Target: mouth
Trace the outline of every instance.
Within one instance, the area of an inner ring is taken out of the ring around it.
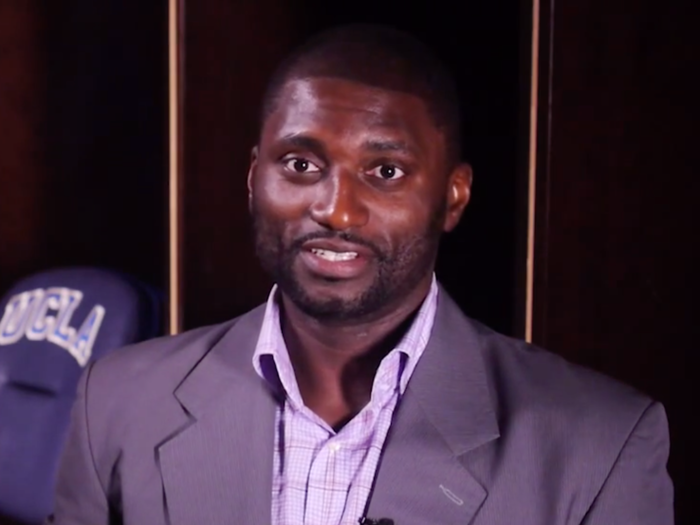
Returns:
[[[317,248],[312,248],[311,253],[322,259],[333,262],[350,261],[355,259],[359,257],[359,253],[355,251],[344,251],[340,252],[332,250]]]
[[[371,252],[361,246],[348,243],[331,242],[325,241],[313,241],[304,245],[300,253],[300,258],[305,269],[313,276],[332,281],[347,280],[361,277],[366,270],[371,259]]]

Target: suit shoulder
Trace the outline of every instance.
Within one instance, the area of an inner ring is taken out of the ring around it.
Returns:
[[[564,425],[569,431],[575,428],[591,430],[595,432],[602,429],[625,440],[644,413],[653,403],[652,399],[632,387],[601,373],[571,362],[556,354],[531,344],[499,334],[482,326],[478,326],[487,372],[491,376],[492,393],[501,409],[511,413],[525,413],[540,420],[556,422],[557,427]]]
[[[168,389],[172,392],[178,383],[237,322],[239,318],[219,324],[195,329],[176,335],[159,337],[117,349],[93,363],[85,373],[89,375],[89,389],[93,394],[116,398],[129,397],[129,392],[138,392],[143,395],[156,384],[159,389]]]

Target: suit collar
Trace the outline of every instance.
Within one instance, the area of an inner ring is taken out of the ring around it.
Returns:
[[[461,463],[460,457],[500,436],[484,360],[481,339],[474,324],[467,320],[445,291],[441,287],[433,330],[427,347],[414,372],[394,417],[370,500],[368,515],[372,518],[391,517],[398,523],[469,522],[488,494]],[[181,383],[174,393],[187,414],[186,421],[156,450],[165,489],[166,504],[172,525],[190,523],[219,523],[225,518],[231,522],[263,523],[270,522],[273,445],[276,398],[254,370],[252,360],[264,314],[263,306],[240,318],[211,349]]]
[[[456,457],[500,436],[498,424],[484,359],[482,337],[478,334],[476,325],[465,317],[444,289],[441,287],[435,322],[428,346],[410,382],[409,387],[426,416],[440,433]]]
[[[476,326],[466,319],[445,291],[440,289],[438,308],[431,338],[394,416],[368,507],[368,517],[373,519],[390,518],[403,525],[430,523],[470,523],[487,497],[487,490],[472,475],[464,465],[464,460],[469,453],[499,437],[499,429],[484,362],[482,344]]]
[[[264,311],[257,309],[238,320],[187,375],[174,393],[184,410],[183,423],[155,451],[163,482],[166,513],[171,525],[234,523],[264,524],[270,522],[275,410],[277,403],[275,397],[252,367],[252,356]]]
[[[474,324],[466,318],[445,290],[440,286],[437,310],[432,332],[427,347],[414,372],[408,386],[430,421],[441,433],[455,455],[459,455],[499,435],[497,420],[483,356],[482,341]],[[260,389],[261,381],[251,364],[264,316],[265,306],[260,306],[237,320],[233,325],[183,380],[175,391],[175,395],[187,412],[195,416],[209,409],[224,392],[244,388],[244,384]]]
[[[233,325],[189,373],[175,390],[175,396],[189,413],[196,416],[210,409],[224,393],[236,390],[251,382],[257,386],[261,382],[252,365],[252,357],[257,341],[264,314],[264,307],[260,306],[234,321]]]

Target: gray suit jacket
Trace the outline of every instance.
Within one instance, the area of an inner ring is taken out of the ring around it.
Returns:
[[[392,518],[397,525],[457,524],[494,525],[672,525],[673,488],[666,469],[669,446],[664,408],[635,391],[602,376],[570,364],[552,354],[498,334],[466,318],[442,289],[433,334],[394,417],[369,504],[369,518]],[[254,371],[251,361],[264,311],[259,308],[231,322],[137,345],[114,353],[90,367],[83,376],[73,415],[72,429],[60,471],[55,510],[57,524],[205,525],[270,524],[273,432],[276,400]]]

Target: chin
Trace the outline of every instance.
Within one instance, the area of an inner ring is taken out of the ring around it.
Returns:
[[[340,283],[333,283],[328,285],[304,287],[304,293],[297,298],[309,308],[330,313],[336,311],[340,314],[356,310],[363,301],[364,294],[354,290],[342,289],[342,286],[335,286]]]
[[[309,283],[301,280],[296,282],[291,286],[282,288],[285,293],[298,309],[310,316],[320,320],[333,321],[342,321],[359,319],[380,310],[383,305],[382,299],[371,286],[361,286],[357,283],[338,281],[330,281]]]

